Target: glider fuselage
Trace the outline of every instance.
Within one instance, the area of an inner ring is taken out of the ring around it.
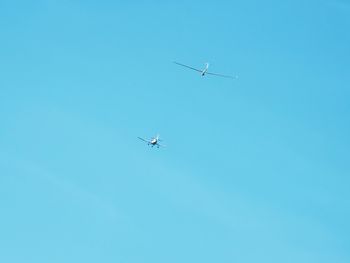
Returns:
[[[201,75],[204,76],[207,72],[209,67],[209,63],[207,63],[206,62],[205,67],[202,72]]]

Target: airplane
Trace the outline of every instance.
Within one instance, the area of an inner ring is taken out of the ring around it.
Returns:
[[[205,63],[205,67],[202,70],[194,68],[184,64],[179,63],[175,61],[174,62],[175,64],[191,69],[201,73],[201,76],[205,76],[206,74],[211,75],[213,75],[227,78],[236,79],[238,78],[238,76],[234,76],[218,74],[216,73],[209,72],[208,73],[209,63]]]
[[[157,148],[161,147],[165,147],[166,146],[158,143],[161,141],[162,141],[159,137],[159,135],[155,136],[157,137],[154,137],[149,140],[144,139],[140,137],[136,137],[143,141],[147,143],[149,145],[151,145],[151,147],[157,146]]]

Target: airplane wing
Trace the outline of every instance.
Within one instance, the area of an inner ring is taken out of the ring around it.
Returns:
[[[147,143],[149,143],[149,141],[144,139],[140,137],[136,137],[143,141]]]
[[[158,146],[162,147],[166,147],[166,145],[161,144],[157,143]]]
[[[235,76],[225,75],[219,74],[208,72],[206,72],[206,74],[218,76],[226,78],[237,79],[238,77],[239,76]]]
[[[181,66],[194,70],[198,72],[202,72],[203,71],[189,66],[173,61],[175,62],[172,63],[174,63]]]

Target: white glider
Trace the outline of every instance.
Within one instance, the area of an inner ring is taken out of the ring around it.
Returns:
[[[237,76],[233,76],[220,74],[209,72],[208,73],[209,63],[205,63],[205,65],[204,69],[200,70],[201,69],[194,68],[190,66],[180,63],[174,61],[175,64],[188,68],[201,73],[201,76],[203,76],[207,75],[205,74],[218,76],[226,78],[236,79],[239,77]]]

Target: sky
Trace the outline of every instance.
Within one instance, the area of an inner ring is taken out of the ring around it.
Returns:
[[[350,2],[346,0],[316,0],[156,1],[0,0],[0,208],[0,262],[14,263],[21,262],[147,262],[244,262],[322,262],[350,262],[350,154],[350,102]],[[174,61],[200,68],[208,61],[212,72],[240,76],[237,80],[206,76],[176,65]],[[149,147],[136,137],[149,138],[159,133],[167,147],[158,149]]]

